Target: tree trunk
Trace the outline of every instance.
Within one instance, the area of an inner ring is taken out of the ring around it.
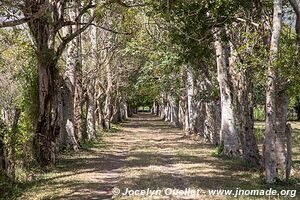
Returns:
[[[98,127],[103,130],[104,126],[104,117],[103,106],[104,108],[102,100],[98,100],[97,103],[98,101],[97,105],[98,115]],[[128,107],[127,109],[127,114],[128,112]]]
[[[160,118],[161,116],[162,120],[165,120],[166,116],[166,111],[165,113],[166,107],[166,101],[164,96],[162,92],[160,95],[160,103],[161,101],[160,106]]]
[[[223,141],[224,147],[223,154],[230,156],[235,156],[239,155],[239,144],[236,127],[235,126],[233,99],[231,92],[232,91],[229,70],[228,57],[223,46],[220,35],[220,31],[216,35],[215,47],[217,60],[218,76],[218,80],[220,89],[221,101],[221,127],[220,134]]]
[[[56,54],[54,49],[55,33],[52,26],[49,23],[47,16],[42,16],[34,20],[29,21],[28,25],[35,40],[36,46],[36,52],[38,65],[39,91],[39,110],[36,130],[33,139],[33,148],[36,159],[41,166],[49,166],[55,164],[55,145],[56,137],[59,135],[60,127],[56,126],[57,110],[55,103],[56,92],[56,88],[58,88],[58,83],[56,82],[58,78],[58,72],[56,68],[57,63]],[[33,14],[43,6],[43,2],[37,2],[30,5],[30,9]],[[31,4],[28,1],[24,3]]]
[[[112,122],[117,123],[122,121],[121,116],[121,100],[119,96],[118,98],[118,94],[115,98],[114,106],[113,107],[113,111],[111,119]]]
[[[110,64],[107,64],[106,67],[106,74],[107,84],[106,95],[104,111],[104,125],[106,130],[109,130],[111,127],[111,121],[110,121],[112,113],[112,89],[113,85],[112,80],[111,68]]]
[[[179,119],[179,101],[175,99],[174,94],[171,94],[170,97],[171,113],[171,119],[172,119],[171,121],[173,125],[177,128],[181,127],[180,126]]]
[[[83,96],[82,77],[82,71],[81,67],[78,66],[77,70],[76,71],[75,93],[74,106],[74,115],[75,135],[77,139],[78,142],[81,143],[83,138],[84,127],[83,120],[83,110],[84,100]]]
[[[56,138],[59,134],[61,128],[56,126],[56,121],[58,116],[53,116],[51,111],[54,111],[54,114],[57,115],[55,102],[55,98],[56,94],[54,81],[56,64],[53,60],[49,59],[43,56],[48,56],[50,52],[40,52],[38,59],[39,89],[39,110],[37,126],[36,131],[34,137],[33,143],[35,154],[36,159],[41,166],[50,166],[55,164],[55,144]]]
[[[95,81],[93,77],[92,76],[90,80],[88,80],[87,87],[87,138],[88,140],[92,140],[96,138],[96,131],[95,112]]]
[[[168,96],[167,107],[167,116],[166,121],[171,122],[172,119],[170,118],[172,117],[171,114],[171,107],[169,98]]]
[[[214,101],[215,109],[215,113],[214,111],[215,117],[215,126],[216,130],[215,131],[217,135],[216,137],[220,138],[219,139],[219,144],[224,143],[221,141],[225,141],[222,139],[221,130],[221,103],[219,97]]]
[[[206,111],[206,107],[204,101],[200,100],[202,101],[198,101],[196,106],[196,110],[194,111],[195,115],[195,132],[196,134],[202,136],[207,141],[209,140],[209,136],[205,133],[205,127]]]
[[[41,166],[49,166],[55,164],[55,145],[56,139],[60,132],[60,117],[58,113],[58,103],[57,90],[62,86],[57,67],[57,63],[67,44],[75,37],[87,28],[90,23],[95,17],[91,17],[89,21],[86,25],[63,38],[62,42],[60,42],[58,47],[56,47],[57,42],[56,39],[57,34],[62,28],[64,23],[61,23],[64,21],[63,16],[66,2],[60,1],[61,2],[47,1],[24,1],[24,5],[21,9],[25,17],[32,19],[27,21],[28,26],[35,41],[35,51],[37,56],[39,84],[39,110],[36,130],[33,139],[33,148],[36,159]],[[32,18],[30,17],[37,15],[39,11],[43,10],[47,3],[47,9],[38,17]]]
[[[295,107],[294,108],[297,114],[297,121],[300,121],[300,99],[297,99],[297,103]]]
[[[214,102],[206,102],[205,105],[206,115],[205,124],[205,128],[204,132],[209,136],[209,140],[211,144],[216,145],[217,145],[220,143],[219,138],[219,132],[217,131],[215,113],[216,112]]]
[[[7,168],[8,164],[7,157],[5,138],[5,135],[7,135],[10,118],[9,120],[9,109],[5,107],[1,110],[0,128],[0,173],[2,173],[6,174],[7,172]]]
[[[289,180],[292,166],[292,128],[290,124],[287,124],[286,127],[286,131],[285,129],[286,133],[287,146],[286,163],[286,168],[285,173],[286,171],[285,177],[287,182]]]
[[[14,117],[11,129],[10,144],[9,143],[8,157],[8,161],[7,174],[10,178],[10,179],[14,181],[15,179],[15,161],[16,145],[17,139],[18,123],[20,117],[21,111],[20,109],[16,108],[14,110]]]
[[[204,87],[206,91],[207,97],[207,98],[204,104],[205,104],[205,108],[206,114],[205,112],[204,130],[205,136],[206,134],[209,139],[210,143],[214,145],[219,145],[220,143],[219,131],[218,126],[218,120],[221,119],[216,116],[216,112],[217,112],[215,103],[212,95],[213,91],[213,87],[210,74],[209,69],[208,67],[203,67],[202,69],[204,80]]]
[[[151,110],[151,114],[155,114],[156,112],[156,103],[157,102],[153,101]]]
[[[161,114],[161,116],[162,120],[166,120],[167,110],[167,105],[166,107],[165,102],[163,102],[162,106],[162,110],[160,114]]]
[[[277,77],[275,64],[277,59],[279,48],[279,44],[282,26],[282,0],[275,0],[274,3],[273,24],[273,28],[270,47],[270,56],[269,65],[267,73],[266,92],[266,120],[265,124],[266,128],[265,132],[264,151],[264,164],[266,175],[266,179],[267,183],[272,183],[276,182],[277,176],[277,165],[275,147],[276,149],[276,139],[275,135],[276,121],[276,81]]]
[[[128,117],[132,117],[133,114],[130,106],[128,106],[127,109]]]
[[[77,66],[80,62],[79,57],[79,40],[76,38],[69,43],[67,50],[67,59],[66,70],[64,74],[64,83],[62,92],[63,106],[63,119],[61,131],[62,137],[62,142],[63,148],[78,150],[79,146],[75,136],[74,115],[74,107],[75,109],[74,102],[75,94],[76,70]],[[69,14],[70,20],[74,20],[77,15],[76,9],[70,9]],[[71,27],[76,29],[76,26]]]
[[[232,58],[230,63],[231,67],[232,78],[233,86],[233,95],[235,103],[235,111],[236,125],[238,129],[244,159],[256,166],[260,166],[261,165],[259,152],[254,131],[253,106],[253,101],[252,86],[251,77],[252,71],[250,66],[243,67],[243,63],[240,58],[244,55],[242,54],[238,54],[234,44],[230,41],[231,58]],[[249,47],[245,50],[251,55],[252,51]],[[234,35],[231,37],[235,37],[234,33],[231,33]]]
[[[164,99],[164,120],[167,121],[169,120],[169,103],[167,93]]]
[[[2,120],[0,122],[0,173],[6,173],[7,167],[7,160],[6,147],[4,139],[5,134],[6,130],[5,132],[5,126]]]
[[[124,96],[121,100],[120,108],[121,120],[126,120],[128,117],[128,110],[127,106],[128,107],[126,102],[124,98]]]
[[[187,105],[188,121],[188,133],[191,134],[195,133],[196,129],[195,131],[196,115],[195,117],[196,107],[194,97],[194,79],[193,68],[189,65],[187,68],[187,82],[186,80],[187,86],[186,84],[187,90]]]
[[[284,175],[285,174],[286,164],[286,132],[287,116],[289,100],[289,96],[283,92],[281,93],[277,93],[276,98],[276,115],[275,113],[276,119],[276,126],[275,124],[276,130],[276,158],[277,162],[278,172],[283,172],[280,174]]]
[[[244,159],[256,166],[260,166],[261,165],[259,152],[256,139],[254,132],[253,106],[252,88],[252,84],[249,78],[251,75],[249,69],[246,69],[246,73],[242,71],[245,69],[241,69],[239,79],[240,82],[238,88],[237,94],[238,104],[237,102],[239,114],[238,112],[239,124],[240,132],[243,155]]]
[[[84,125],[83,120],[83,108],[84,104],[83,91],[82,79],[83,81],[82,68],[82,41],[81,34],[80,34],[74,39],[77,44],[77,52],[78,56],[76,60],[75,75],[75,82],[74,103],[74,131],[78,144],[80,145],[83,140]],[[78,20],[79,24],[82,21],[81,16]],[[75,2],[77,8],[79,7],[78,2]],[[77,25],[77,27],[81,27],[81,25]]]
[[[166,93],[166,109],[165,107],[166,111],[165,109],[166,114],[165,121],[166,121],[170,122],[171,120],[171,114],[170,101],[170,97],[169,93]]]
[[[185,99],[184,104],[185,107],[184,112],[184,127],[185,135],[189,135],[190,134],[189,129],[190,131],[189,126],[190,128],[189,123],[189,116],[188,107],[188,103]]]
[[[98,52],[97,28],[96,26],[92,25],[90,27],[91,52],[91,60],[87,80],[87,138],[88,140],[92,140],[96,138],[96,124],[95,113],[96,109],[95,88],[96,87],[95,82],[96,75],[91,71],[98,68],[98,60],[97,56]],[[94,14],[94,8],[91,13]]]
[[[233,95],[235,110],[236,126],[237,126],[240,138],[243,155],[244,159],[256,166],[260,166],[261,164],[259,152],[256,139],[254,132],[253,105],[253,91],[251,79],[253,74],[251,65],[249,66],[244,64],[245,60],[244,59],[246,52],[249,56],[253,53],[252,46],[248,45],[245,53],[239,53],[234,42],[240,45],[244,45],[236,41],[236,37],[241,41],[245,43],[249,43],[248,38],[245,38],[237,33],[231,33],[230,48],[231,59],[230,60],[230,68],[232,76],[233,90],[234,88]],[[251,27],[247,26],[245,31],[250,34]]]
[[[184,103],[181,99],[179,102],[179,121],[180,127],[184,128],[185,115],[184,110]]]
[[[64,118],[64,110],[63,94],[64,86],[60,88],[58,88],[57,97],[56,108],[57,106],[57,123],[59,123],[58,127],[59,126],[63,128],[60,129],[60,133],[59,135],[56,139],[55,144],[56,142],[56,146],[55,149],[57,154],[59,152],[64,148],[66,147],[64,146],[65,136],[67,135],[63,134]]]

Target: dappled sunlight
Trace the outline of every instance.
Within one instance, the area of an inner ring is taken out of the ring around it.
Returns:
[[[215,149],[212,145],[199,141],[184,137],[182,131],[151,115],[143,113],[144,114],[137,115],[125,122],[120,124],[120,131],[112,133],[107,133],[103,136],[101,148],[94,147],[84,151],[61,156],[56,168],[53,172],[43,175],[39,182],[41,183],[32,188],[28,189],[20,199],[34,199],[37,197],[40,199],[70,199],[74,200],[89,199],[133,199],[131,200],[150,199],[142,196],[131,197],[125,196],[113,196],[112,192],[112,188],[117,187],[122,191],[128,189],[154,189],[175,188],[180,189],[191,188],[204,190],[215,189],[233,189],[237,188],[252,189],[265,189],[266,187],[263,183],[262,172],[247,166],[239,159],[235,160],[224,158],[213,157],[212,155]],[[161,196],[155,199],[196,199],[185,197]],[[213,196],[208,199],[226,199],[226,196]]]

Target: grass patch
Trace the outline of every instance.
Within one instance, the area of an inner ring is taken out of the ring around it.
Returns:
[[[221,145],[217,146],[213,152],[212,152],[211,156],[220,158],[224,156],[223,152],[224,146],[222,143]]]
[[[242,171],[247,171],[251,170],[260,171],[260,169],[254,164],[248,161],[241,157],[230,158],[228,157],[224,157],[224,162],[227,162],[229,164],[230,168],[235,170]]]
[[[225,163],[229,166],[230,169],[239,170],[245,171],[254,169],[257,170],[257,166],[254,164],[246,160],[242,157],[231,157],[224,154],[223,151],[224,147],[223,144],[215,148],[215,149],[211,154],[211,156],[218,158],[219,158]]]
[[[109,130],[103,130],[102,134],[103,133],[116,133],[121,131],[122,130],[120,124],[114,123],[115,124],[111,124],[111,129]]]
[[[30,180],[16,181],[14,182],[7,178],[4,174],[0,174],[0,200],[5,200],[16,199],[21,196],[24,192],[34,187],[38,182],[37,180],[33,180],[29,181]]]
[[[264,121],[265,119],[265,111],[264,106],[258,106],[254,108],[253,113],[254,120],[260,121]]]
[[[102,149],[106,147],[107,146],[103,139],[103,136],[106,134],[103,132],[97,132],[96,135],[96,139],[92,140],[84,140],[81,144],[81,148],[84,150],[89,150],[93,148],[97,148]]]
[[[257,125],[254,129],[256,137],[258,142],[261,143],[264,141],[264,136],[265,130],[264,125]]]
[[[107,146],[104,142],[102,138],[97,138],[94,140],[84,140],[81,144],[82,151],[83,150],[89,150],[93,148],[103,149],[104,148]]]

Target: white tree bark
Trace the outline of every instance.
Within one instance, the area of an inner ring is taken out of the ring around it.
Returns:
[[[289,95],[284,92],[282,93],[278,93],[277,91],[276,100],[276,125],[275,123],[276,131],[276,156],[277,162],[278,172],[282,171],[282,174],[285,174],[286,166],[286,130],[287,118],[289,99]]]
[[[164,103],[164,107],[165,105],[164,109],[164,113],[165,119],[163,120],[167,121],[170,121],[170,111],[169,98],[169,94],[167,93],[165,94]]]
[[[75,72],[75,78],[74,107],[74,130],[77,141],[80,145],[83,139],[83,132],[84,128],[83,119],[83,104],[84,106],[83,98],[82,77],[83,79],[82,72],[82,37],[80,33],[74,40],[76,40],[77,44],[78,58],[76,65]],[[77,4],[76,5],[78,9],[79,4],[80,3],[75,1],[73,4]],[[83,21],[81,16],[78,20],[79,23]],[[81,27],[80,23],[78,26],[79,27]]]
[[[107,82],[106,95],[104,109],[104,128],[108,130],[111,128],[111,121],[110,121],[112,113],[112,90],[113,86],[112,77],[111,66],[109,62],[106,66],[106,76]]]
[[[221,101],[221,126],[220,135],[223,140],[224,148],[224,154],[230,156],[235,156],[239,155],[239,143],[236,129],[235,124],[234,109],[232,96],[231,91],[231,80],[230,80],[228,56],[226,53],[220,37],[220,31],[216,34],[215,47],[217,60],[218,76],[218,80],[220,89]]]
[[[193,69],[191,65],[188,65],[187,70],[187,79],[186,83],[187,91],[187,105],[188,123],[188,133],[190,134],[194,134],[196,130],[195,131],[196,119],[196,108],[194,96],[195,94],[194,78]]]
[[[95,113],[96,109],[95,90],[95,78],[96,78],[94,73],[88,73],[87,88],[87,138],[88,140],[92,140],[96,138],[96,126]],[[98,67],[97,54],[97,27],[91,24],[90,29],[91,50],[91,68],[90,70],[96,69]]]
[[[188,104],[186,100],[184,103],[185,108],[183,109],[185,109],[184,112],[184,128],[185,132],[188,136],[189,133],[189,129],[190,131],[189,126],[189,117],[188,108]]]
[[[90,79],[89,81],[88,79],[87,92],[87,138],[88,140],[92,140],[96,138],[96,131],[95,112],[95,81],[94,79]]]
[[[264,151],[264,163],[266,178],[267,183],[275,183],[278,175],[277,173],[277,169],[276,150],[275,152],[276,144],[276,137],[275,133],[276,123],[276,79],[277,79],[275,63],[277,59],[278,55],[280,38],[282,26],[282,0],[274,0],[273,26],[271,41],[270,48],[270,56],[269,65],[267,73],[266,92],[266,120],[265,124],[266,128],[265,132]]]
[[[177,128],[181,127],[180,126],[179,119],[179,101],[175,99],[175,98],[174,94],[171,94],[169,100],[170,100],[171,114],[171,123]]]
[[[126,101],[124,97],[122,97],[121,100],[120,110],[121,118],[122,120],[126,120],[128,117],[128,107]]]
[[[76,68],[80,61],[79,58],[79,53],[78,48],[79,44],[79,40],[76,38],[70,42],[67,49],[67,61],[66,70],[64,74],[64,86],[62,91],[63,107],[63,116],[61,133],[62,135],[62,142],[63,148],[70,148],[76,151],[79,147],[75,134],[74,119],[74,104],[75,90],[76,72]],[[69,4],[74,8],[70,8],[69,15],[70,19],[73,20],[76,18],[77,14],[76,3]],[[75,24],[71,29],[76,29]]]
[[[179,121],[180,127],[184,128],[185,120],[185,116],[184,105],[184,101],[183,103],[182,98],[179,102]]]

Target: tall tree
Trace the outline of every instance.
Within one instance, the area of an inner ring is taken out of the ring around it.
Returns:
[[[17,138],[18,124],[21,112],[22,111],[18,108],[15,108],[14,111],[14,117],[11,129],[11,134],[9,147],[8,156],[8,164],[7,173],[9,177],[13,180],[15,180],[16,161],[16,148]]]
[[[80,39],[77,37],[71,41],[68,45],[67,50],[67,57],[66,62],[67,60],[66,69],[63,79],[64,79],[64,83],[62,92],[63,106],[63,115],[62,132],[61,130],[62,138],[62,142],[64,147],[74,149],[72,150],[77,150],[79,147],[75,134],[74,117],[74,108],[75,88],[75,84],[77,79],[76,74],[77,76],[76,70],[78,65],[80,65],[79,51],[79,47]],[[77,2],[72,2],[68,4],[69,8],[69,13],[70,21],[75,21],[80,22],[76,18],[78,14],[78,8],[79,6]],[[79,23],[70,27],[71,32],[79,28]]]
[[[50,1],[46,0],[38,1],[25,0],[18,3],[9,4],[3,3],[10,9],[19,9],[24,17],[13,21],[5,21],[0,23],[0,27],[16,26],[26,22],[34,40],[35,48],[38,64],[37,63],[39,82],[39,108],[38,119],[34,139],[34,145],[36,160],[43,166],[47,166],[55,163],[55,140],[60,131],[60,122],[58,121],[57,90],[60,86],[57,64],[67,44],[71,41],[87,28],[94,19],[93,15],[85,24],[85,25],[62,38],[62,42],[58,43],[57,36],[61,29],[65,26],[76,24],[76,22],[65,19],[67,9],[66,2],[61,0],[57,1]],[[87,1],[81,9],[76,19],[82,15],[94,6],[91,1]]]
[[[278,57],[279,46],[280,38],[282,27],[282,0],[274,0],[273,25],[271,41],[270,46],[270,56],[268,69],[267,73],[266,92],[266,119],[265,124],[266,128],[265,132],[264,151],[264,163],[266,178],[267,183],[275,183],[278,175],[277,172],[276,146],[276,91],[277,93],[276,86],[277,75],[276,68],[276,61]]]
[[[249,22],[242,20],[235,22],[233,22],[228,33],[230,48],[230,68],[233,86],[232,91],[235,109],[234,109],[237,129],[238,131],[243,155],[244,159],[256,166],[260,166],[261,162],[254,129],[253,108],[254,110],[253,93],[253,69],[254,67],[251,61],[251,57],[254,53],[254,43],[251,39],[251,36],[255,34],[255,30],[259,25],[251,21]],[[256,15],[257,9],[254,5],[253,1],[251,1],[246,6],[241,8],[242,14],[244,16],[248,19],[253,19]]]
[[[220,89],[221,103],[221,126],[220,135],[221,141],[224,146],[223,151],[225,155],[232,156],[236,156],[240,154],[239,149],[239,143],[238,139],[236,126],[234,112],[234,108],[232,92],[231,78],[229,72],[229,62],[228,53],[226,52],[226,48],[221,37],[222,33],[220,29],[216,31],[215,38],[215,46],[217,63],[218,73],[218,80]]]
[[[187,79],[186,83],[187,91],[187,110],[188,118],[187,116],[188,130],[189,134],[191,134],[195,133],[196,129],[195,130],[196,122],[196,115],[195,95],[195,87],[194,72],[193,67],[189,64],[187,68]]]
[[[95,73],[95,69],[99,68],[98,64],[97,51],[98,51],[97,47],[98,43],[97,36],[97,27],[93,25],[91,27],[90,25],[90,30],[91,50],[91,61],[90,66],[91,66],[88,74],[87,87],[87,138],[90,140],[95,139],[96,135],[96,128],[95,113],[96,107],[95,92],[95,78],[96,80]],[[94,12],[94,10],[91,11]]]

